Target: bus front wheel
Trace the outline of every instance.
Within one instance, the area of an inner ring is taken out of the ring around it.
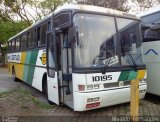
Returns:
[[[47,79],[47,75],[44,75],[43,80],[43,92],[47,98],[48,103],[52,105],[55,104],[53,102],[48,99],[48,90]]]

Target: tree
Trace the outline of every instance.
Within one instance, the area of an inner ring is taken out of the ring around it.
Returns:
[[[99,6],[103,7],[110,8],[122,11],[128,11],[128,7],[125,5],[127,1],[128,0],[77,0],[78,5],[79,4],[83,4],[92,5]]]
[[[7,22],[0,20],[0,51],[2,55],[2,63],[5,64],[5,56],[7,49],[7,41],[8,39],[16,34],[28,26],[28,25],[29,24],[24,21],[17,22],[9,21],[5,21]]]
[[[155,6],[160,4],[160,0],[132,0],[132,2],[138,2],[140,9],[140,11],[143,11]]]
[[[42,12],[43,16],[45,16],[52,12],[59,6],[63,5],[65,3],[70,3],[73,1],[71,0],[45,0],[39,4],[39,8],[41,9],[41,14]]]
[[[17,18],[23,21],[26,21],[28,25],[31,25],[32,23],[32,21],[36,21],[42,19],[42,17],[43,17],[50,14],[53,11],[59,6],[65,3],[68,3],[72,1],[70,0],[42,0],[44,1],[36,0],[0,0],[0,18],[3,18],[3,20],[9,19],[10,20],[15,20],[15,18]]]

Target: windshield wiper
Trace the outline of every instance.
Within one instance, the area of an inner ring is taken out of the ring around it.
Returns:
[[[137,65],[133,57],[130,53],[126,51],[122,43],[123,40],[121,40],[121,44],[123,56],[124,54],[128,54],[128,55],[130,58],[134,66],[135,71],[137,67]]]

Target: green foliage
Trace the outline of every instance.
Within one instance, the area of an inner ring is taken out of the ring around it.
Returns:
[[[58,5],[62,5],[64,2],[64,0],[46,0],[42,2],[41,1],[40,6],[45,9],[50,9],[52,11],[56,9]],[[67,1],[68,0],[66,0],[66,1]]]
[[[11,21],[8,20],[8,21],[1,20],[0,23],[0,51],[2,54],[2,60],[1,58],[2,62],[2,65],[5,65],[5,55],[7,51],[7,42],[9,38],[15,35],[21,31],[28,26],[28,23],[24,22],[26,21],[21,21],[17,22]]]
[[[16,34],[28,26],[26,23],[27,22],[22,21],[18,22],[9,21],[5,22],[6,21],[0,21],[0,41],[1,45],[5,45],[8,39]]]
[[[63,5],[65,3],[71,3],[72,0],[45,0],[39,3],[39,8],[40,8],[43,15],[44,16],[52,12],[53,11],[59,6]]]

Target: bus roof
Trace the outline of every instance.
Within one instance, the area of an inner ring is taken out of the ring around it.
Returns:
[[[59,7],[55,10],[54,14],[57,14],[61,12],[61,11],[68,10],[79,10],[84,11],[97,12],[102,13],[111,14],[119,16],[125,16],[131,18],[137,18],[136,15],[130,14],[129,14],[125,12],[120,11],[108,8],[101,7],[97,6],[87,5],[81,5],[77,4],[79,5],[71,4],[67,4],[69,5],[64,5],[60,7]]]
[[[69,4],[65,5],[58,7],[55,11],[51,13],[46,17],[45,17],[41,20],[40,20],[33,24],[29,27],[25,29],[19,33],[12,37],[7,41],[9,41],[13,39],[17,36],[18,36],[23,33],[32,28],[32,27],[36,27],[36,26],[50,18],[53,14],[55,15],[63,11],[68,10],[80,10],[93,12],[97,12],[109,14],[120,16],[126,16],[124,17],[139,19],[136,16],[136,15],[129,14],[124,12],[112,9],[102,7],[87,5],[78,5],[72,4]]]
[[[160,4],[159,6],[151,8],[152,9],[147,10],[147,11],[140,14],[137,16],[141,17],[142,21],[142,27],[148,28],[157,26],[158,27],[160,23]]]
[[[143,17],[144,17],[155,13],[160,12],[160,5],[158,5],[158,6],[150,8],[150,9],[144,12],[142,12],[136,16]]]

